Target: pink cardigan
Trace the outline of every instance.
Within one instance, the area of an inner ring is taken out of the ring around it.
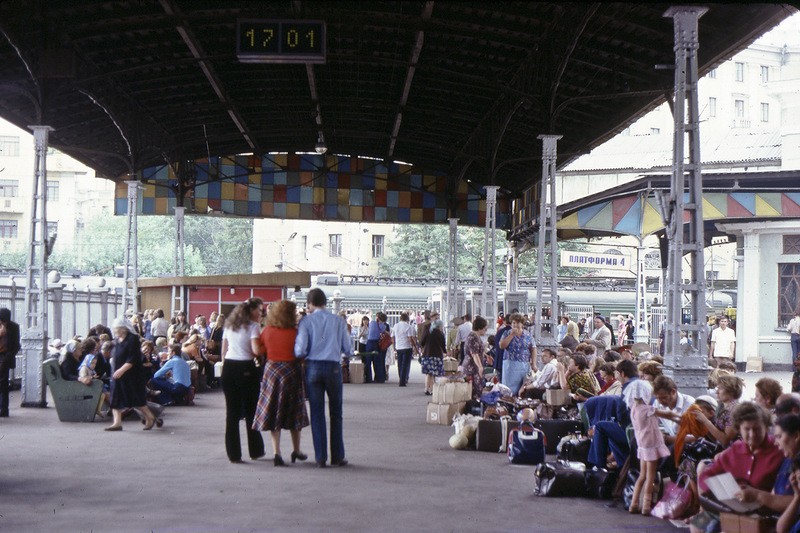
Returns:
[[[772,436],[768,435],[763,444],[756,454],[751,453],[746,444],[740,440],[736,441],[727,449],[710,465],[703,470],[699,477],[700,490],[704,492],[708,490],[705,480],[709,477],[726,472],[730,472],[737,481],[748,483],[752,487],[766,491],[771,491],[773,487],[779,470],[784,458],[783,454],[775,444]]]

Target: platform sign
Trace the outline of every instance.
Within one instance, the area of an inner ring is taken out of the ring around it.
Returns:
[[[260,19],[239,19],[237,23],[237,57],[241,62],[252,63],[326,63],[326,26],[324,21],[316,20],[282,20]]]
[[[563,267],[574,267],[607,270],[620,270],[631,271],[635,266],[628,255],[606,254],[578,251],[572,251],[562,250],[560,256],[560,265]]]

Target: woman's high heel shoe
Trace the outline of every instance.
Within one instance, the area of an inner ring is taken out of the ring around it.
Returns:
[[[274,458],[274,466],[277,467],[283,466],[287,466],[280,455],[275,455]]]
[[[294,452],[294,450],[291,454],[291,462],[294,464],[296,460],[305,461],[309,458],[308,457],[307,455],[301,452]]]

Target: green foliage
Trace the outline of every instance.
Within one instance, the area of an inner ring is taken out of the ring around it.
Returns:
[[[538,276],[537,259],[538,248],[532,248],[532,249],[519,255],[519,267],[518,274],[519,278],[535,278]],[[574,267],[559,267],[558,275],[566,277],[580,277],[589,275],[597,271],[584,268]],[[586,251],[588,248],[585,243],[577,241],[557,242],[558,252],[559,256],[562,250],[581,251]],[[546,272],[550,272],[548,264]]]
[[[185,275],[191,275],[246,273],[251,272],[252,258],[252,220],[210,217],[186,217],[184,225],[185,245],[184,253]],[[124,264],[127,230],[127,218],[122,216],[106,217],[89,220],[72,245],[67,245],[57,240],[48,262],[50,268],[61,271],[75,270],[98,275],[111,275],[116,265]],[[138,217],[138,263],[141,276],[150,277],[173,274],[175,228],[174,217],[156,216]],[[24,270],[27,250],[25,245],[18,245],[2,252],[2,266]]]

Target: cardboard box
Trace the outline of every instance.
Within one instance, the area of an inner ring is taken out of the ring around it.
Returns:
[[[364,366],[363,362],[357,361],[351,361],[349,365],[350,375],[350,384],[364,384]]]
[[[430,424],[447,425],[451,425],[454,416],[463,412],[465,404],[464,402],[453,404],[444,404],[428,403],[426,419],[426,422]]]
[[[550,389],[545,392],[545,401],[548,405],[552,405],[556,406],[561,405],[567,405],[571,403],[571,399],[570,394],[568,390],[556,389]]]
[[[445,373],[452,372],[457,372],[458,366],[458,361],[453,358],[447,358],[447,357],[443,359],[443,369]]]
[[[767,533],[775,531],[776,523],[776,519],[753,514],[747,515],[743,515],[732,513],[720,513],[721,531],[725,533]]]
[[[465,402],[471,399],[471,384],[464,382],[438,382],[434,384],[432,402],[438,404],[452,404],[461,402]]]
[[[746,364],[746,372],[763,372],[763,358],[759,357],[748,357]]]
[[[502,424],[500,420],[479,420],[476,435],[476,450],[497,453],[499,453],[502,441]],[[507,423],[507,431],[518,428],[519,424],[516,420],[509,420]]]

